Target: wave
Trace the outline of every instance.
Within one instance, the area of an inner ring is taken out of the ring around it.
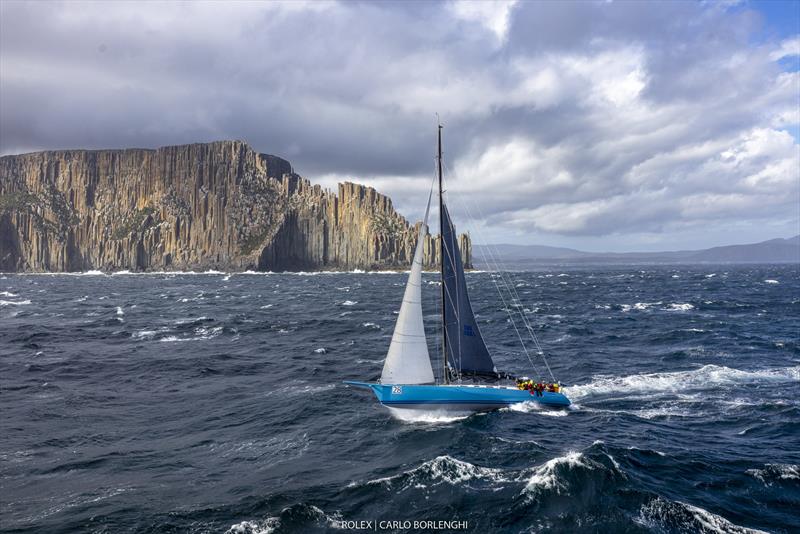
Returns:
[[[628,312],[632,310],[644,311],[651,307],[662,304],[662,302],[658,301],[660,302],[648,303],[644,302],[636,303],[632,305],[624,304],[620,305],[623,312]]]
[[[29,305],[31,304],[31,300],[15,301],[0,300],[0,307],[10,306]]]
[[[19,295],[6,291],[2,291],[1,293],[0,291],[0,296],[7,297],[16,297]]]
[[[672,303],[664,310],[669,311],[688,311],[694,309],[694,305],[687,303],[675,304],[677,303]]]
[[[678,501],[670,501],[660,497],[657,497],[642,506],[638,517],[634,519],[637,523],[654,530],[663,531],[688,532],[704,534],[749,534],[764,533],[764,531],[752,529],[736,525],[722,517],[699,507]]]
[[[364,483],[352,482],[349,487],[365,485],[384,485],[394,488],[398,486],[398,492],[412,487],[420,489],[444,484],[457,485],[472,480],[481,479],[493,482],[507,482],[513,480],[505,475],[501,469],[477,466],[468,462],[454,458],[448,455],[443,455],[427,461],[412,469],[393,476],[374,479]]]
[[[277,517],[270,517],[264,520],[250,521],[245,521],[232,525],[229,529],[225,531],[225,534],[271,534],[279,528],[280,524],[280,519]]]
[[[710,364],[697,369],[677,372],[649,373],[619,377],[599,376],[593,377],[593,381],[586,384],[566,387],[570,399],[581,399],[593,394],[644,392],[682,392],[692,389],[706,389],[710,386],[721,386],[741,383],[764,382],[778,382],[795,381],[800,379],[800,366],[748,371]]]
[[[567,415],[569,410],[548,408],[535,401],[525,401],[523,402],[515,403],[499,410],[500,411],[508,411],[526,413],[536,413],[540,415],[556,417],[562,417]]]
[[[769,486],[776,482],[791,480],[800,480],[800,466],[789,464],[766,464],[763,469],[749,469],[745,473],[759,480],[766,485]]]
[[[591,470],[597,467],[580,452],[570,451],[564,456],[551,459],[535,469],[533,473],[530,477],[523,491],[525,493],[534,493],[544,490],[552,490],[558,493],[566,492],[568,488],[566,479],[563,475],[563,471],[579,467]]]
[[[194,330],[194,336],[188,337],[182,337],[171,335],[160,339],[161,342],[178,342],[191,341],[206,340],[214,338],[222,334],[224,329],[222,326],[209,328],[205,327],[199,327]]]
[[[387,407],[392,416],[398,420],[407,423],[444,424],[464,420],[474,415],[471,411],[462,413],[449,411],[402,409]]]
[[[353,306],[359,302],[355,301],[347,300],[343,302],[342,301],[341,306]]]
[[[314,505],[300,503],[283,508],[279,515],[263,519],[242,521],[229,527],[224,534],[271,534],[277,531],[331,530],[343,528],[341,516],[338,512],[330,515]]]

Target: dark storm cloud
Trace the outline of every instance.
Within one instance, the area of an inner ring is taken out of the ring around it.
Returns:
[[[0,153],[57,148],[151,147],[228,138],[246,139],[257,150],[287,157],[300,173],[329,185],[347,177],[377,185],[413,218],[433,167],[434,112],[444,117],[451,190],[466,200],[480,198],[484,230],[492,240],[525,240],[515,232],[581,236],[656,233],[680,235],[698,227],[723,226],[744,217],[771,231],[796,225],[797,170],[795,141],[782,130],[797,124],[797,74],[782,72],[780,61],[794,46],[788,40],[754,41],[764,22],[755,10],[694,2],[420,2],[64,3],[7,1],[0,4]]]

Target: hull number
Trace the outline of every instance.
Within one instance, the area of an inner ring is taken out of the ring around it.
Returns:
[[[402,386],[392,386],[392,394],[402,394]]]

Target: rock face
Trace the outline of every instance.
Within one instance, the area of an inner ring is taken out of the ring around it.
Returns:
[[[288,160],[257,152],[241,141],[218,142],[148,149],[48,151],[0,158],[0,272],[46,272],[98,270],[110,271],[207,270],[241,271],[250,269],[268,271],[382,269],[409,268],[419,230],[394,210],[390,199],[371,188],[351,183],[339,184],[337,193],[322,189],[294,173]],[[438,263],[436,237],[426,237],[425,262],[430,268]],[[471,244],[466,234],[459,238],[465,263],[471,264]]]

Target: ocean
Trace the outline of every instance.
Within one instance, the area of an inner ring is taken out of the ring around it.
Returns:
[[[797,266],[558,266],[505,274],[520,300],[499,299],[496,273],[468,273],[473,308],[499,369],[535,377],[507,314],[523,312],[537,333],[554,374],[574,404],[569,410],[543,410],[534,404],[456,419],[429,413],[407,421],[395,417],[368,392],[343,385],[341,381],[378,379],[407,277],[402,273],[327,273],[0,275],[0,529],[4,532],[187,532],[254,533],[356,531],[401,532],[441,531],[484,532],[800,532],[800,275]],[[436,354],[438,275],[424,274],[425,320],[432,354]]]

